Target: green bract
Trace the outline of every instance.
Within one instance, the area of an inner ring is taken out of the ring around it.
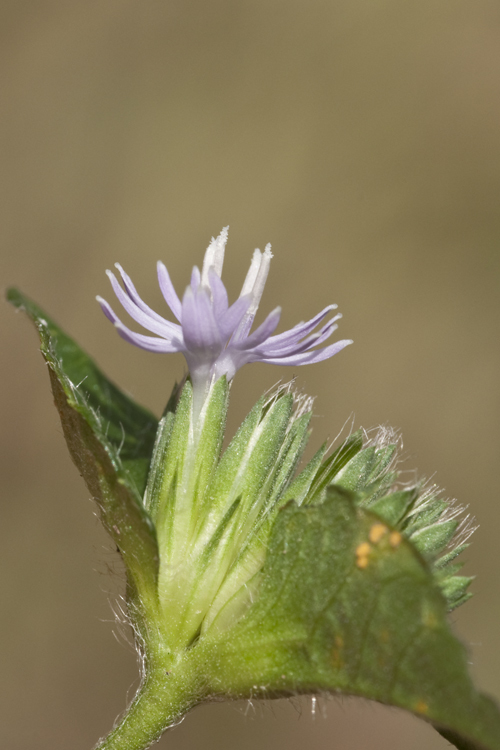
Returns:
[[[445,615],[468,598],[469,578],[459,576],[455,558],[465,546],[468,526],[457,519],[458,509],[445,502],[432,486],[398,486],[397,443],[387,430],[370,439],[361,431],[350,436],[330,455],[323,446],[304,468],[299,466],[308,436],[311,404],[284,387],[257,402],[226,449],[222,451],[229,391],[225,377],[214,383],[194,419],[192,383],[176,388],[160,422],[113,386],[86,355],[38,307],[12,290],[8,299],[26,311],[37,327],[69,450],[100,509],[102,519],[122,555],[127,573],[128,614],[144,666],[142,685],[123,720],[97,747],[130,750],[146,748],[194,705],[207,700],[253,697],[272,698],[304,693],[337,692],[365,697],[407,709],[433,723],[459,749],[500,750],[500,714],[493,701],[475,691],[467,674],[465,650],[451,633]]]

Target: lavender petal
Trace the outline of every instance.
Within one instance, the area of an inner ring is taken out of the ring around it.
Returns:
[[[342,316],[340,314],[331,320],[318,332],[318,336],[316,341],[310,345],[319,346],[330,337],[334,331],[338,329],[338,325],[334,321]]]
[[[279,323],[282,308],[278,307],[271,312],[260,326],[249,336],[242,340],[237,340],[234,346],[238,349],[244,350],[256,348],[269,339]]]
[[[97,300],[102,310],[105,315],[113,324],[119,320],[118,318],[109,304],[106,300],[99,296],[96,296],[96,300]]]
[[[247,311],[252,299],[250,295],[239,297],[217,321],[222,339],[227,341],[232,335],[239,325]]]
[[[190,286],[186,288],[182,304],[182,329],[185,343],[188,350],[193,351],[200,350],[209,352],[213,357],[213,353],[221,350],[222,344],[218,326],[214,316],[208,293],[201,289],[195,294]]]
[[[259,361],[270,364],[293,366],[298,366],[306,364],[311,364],[322,361],[331,357],[353,342],[352,340],[343,340],[324,348],[293,355],[282,357],[259,357]]]
[[[115,266],[120,274],[126,291],[131,300],[146,314],[160,323],[169,322],[149,307],[142,299],[139,295],[132,281],[119,263],[115,263]]]
[[[283,344],[286,346],[294,341],[298,342],[305,336],[313,331],[320,322],[333,310],[337,308],[337,305],[329,305],[307,322],[302,322],[287,331],[270,338],[269,341],[273,346]],[[332,320],[338,319],[336,315]]]
[[[101,297],[96,298],[100,305],[102,310],[106,316],[113,324],[122,338],[131,343],[141,348],[156,352],[173,353],[183,351],[184,347],[182,339],[172,339],[170,342],[162,338],[151,337],[136,333],[132,331],[125,326],[114,312],[110,305]]]
[[[181,322],[181,316],[182,306],[179,298],[172,283],[167,269],[161,261],[158,261],[157,266],[157,270],[158,280],[161,292],[170,309],[179,322]]]
[[[331,320],[317,332],[309,335],[301,341],[296,342],[292,341],[287,344],[282,344],[274,347],[265,342],[263,346],[259,347],[259,351],[265,356],[278,356],[282,357],[297,353],[319,346],[330,337],[333,332],[339,327],[334,321],[341,317],[340,314]]]
[[[120,322],[114,324],[118,333],[125,341],[145,350],[158,353],[176,353],[185,351],[184,347],[180,342],[168,341],[162,338],[151,337],[136,333],[129,329]]]
[[[277,337],[271,337],[259,347],[259,351],[263,356],[270,357],[282,357],[301,352],[323,343],[338,327],[335,322],[341,315],[339,314],[326,323],[318,332],[309,335],[301,340],[300,337],[290,335],[288,340],[275,343]]]
[[[267,342],[255,349],[261,358],[280,358],[280,359],[299,354],[305,351],[308,351],[318,343],[320,338],[320,334],[316,333],[297,343],[291,344],[285,348],[286,347],[279,347],[273,348],[267,345]]]
[[[201,283],[201,274],[198,267],[194,266],[192,270],[191,278],[191,282],[190,282],[193,293],[196,293]]]
[[[123,290],[113,273],[108,270],[107,274],[109,278],[116,296],[128,314],[138,323],[148,330],[165,338],[169,338],[180,333],[180,327],[164,319],[159,322],[154,318],[150,316],[142,310],[132,300]]]

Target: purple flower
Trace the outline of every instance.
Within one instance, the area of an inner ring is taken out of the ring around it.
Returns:
[[[143,302],[129,277],[120,266],[116,264],[123,283],[123,289],[113,273],[106,271],[116,296],[128,314],[144,328],[156,335],[150,336],[134,332],[124,325],[104,299],[97,297],[103,311],[115,326],[120,336],[130,343],[149,351],[167,353],[182,352],[186,358],[194,386],[204,386],[225,374],[229,380],[245,364],[258,361],[270,364],[297,366],[321,361],[332,356],[352,342],[345,340],[322,346],[337,328],[339,313],[322,323],[337,306],[329,305],[309,321],[300,323],[288,331],[273,336],[280,319],[281,308],[275,308],[255,331],[250,332],[263,292],[272,256],[270,246],[266,245],[265,252],[256,249],[239,297],[230,307],[221,275],[228,232],[227,226],[217,238],[212,240],[206,252],[201,273],[197,267],[193,268],[190,285],[186,289],[181,302],[174,288],[167,270],[161,261],[157,265],[160,290],[178,323],[173,323],[159,315]]]

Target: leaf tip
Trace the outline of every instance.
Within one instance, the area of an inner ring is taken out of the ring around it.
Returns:
[[[14,287],[10,287],[6,290],[5,295],[7,301],[14,305],[16,308],[21,309],[24,307],[24,299],[22,295],[18,289]]]

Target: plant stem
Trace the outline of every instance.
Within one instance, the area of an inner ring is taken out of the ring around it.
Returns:
[[[95,750],[144,750],[159,739],[164,731],[178,723],[189,709],[197,703],[197,691],[185,662],[180,662],[175,672],[168,673],[164,665],[149,670],[136,696],[122,719],[109,735],[96,745]]]

